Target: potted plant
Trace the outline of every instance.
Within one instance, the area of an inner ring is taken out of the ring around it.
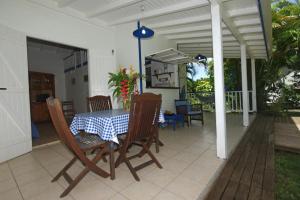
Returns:
[[[122,67],[120,69],[117,73],[109,73],[109,80],[108,82],[109,88],[113,88],[113,97],[117,98],[118,102],[122,102],[122,103],[124,110],[128,110],[130,106],[131,100],[131,95],[134,94],[138,94],[139,92],[137,86],[137,79],[140,75],[134,70],[132,66],[130,66],[129,71],[129,73],[127,73],[127,69]]]

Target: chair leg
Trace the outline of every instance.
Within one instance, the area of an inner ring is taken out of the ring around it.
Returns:
[[[65,190],[60,196],[61,198],[66,196],[80,181],[80,180],[84,178],[84,177],[90,170],[86,167],[73,181]]]
[[[105,156],[102,157],[103,162],[107,163],[107,160]]]
[[[146,145],[143,145],[145,150],[150,157],[156,164],[159,168],[162,168],[161,164],[159,162],[149,149]]]
[[[109,174],[105,171],[97,166],[96,163],[98,163],[99,160],[101,160],[103,155],[109,151],[102,152],[104,151],[102,151],[98,153],[91,161],[93,163],[86,163],[87,167],[92,171],[100,176],[104,177],[105,178],[106,178],[111,175]]]
[[[114,146],[113,142],[110,142],[109,147],[110,166],[110,170],[111,180],[114,180],[115,178],[115,169],[114,154]]]
[[[128,157],[127,159],[125,156],[124,161],[132,174],[134,177],[136,181],[140,181],[140,179],[137,174],[135,170],[132,166],[129,160],[128,161]]]
[[[159,134],[157,129],[155,137],[155,141],[156,153],[159,153],[159,145],[160,147]]]
[[[51,183],[52,182],[53,182],[59,179],[70,167],[74,164],[77,159],[77,158],[75,155],[70,162],[52,179]]]

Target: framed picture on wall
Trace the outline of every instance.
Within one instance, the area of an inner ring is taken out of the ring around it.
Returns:
[[[146,57],[145,59],[146,77],[146,88],[172,88],[177,89],[179,88],[178,73],[178,65],[176,64],[163,62],[151,59]]]

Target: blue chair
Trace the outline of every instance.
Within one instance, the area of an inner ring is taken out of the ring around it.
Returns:
[[[164,114],[165,122],[165,123],[169,125],[169,124],[173,126],[173,131],[177,130],[176,129],[176,126],[177,122],[181,122],[183,127],[184,127],[184,116],[179,114],[180,115],[176,114]]]
[[[188,126],[190,125],[192,120],[198,120],[202,122],[202,126],[204,124],[203,111],[202,104],[189,104],[187,100],[175,100],[176,114],[178,115],[182,115],[185,122],[187,122]]]

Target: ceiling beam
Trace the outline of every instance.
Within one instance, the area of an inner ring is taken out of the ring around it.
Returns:
[[[207,0],[190,0],[188,1],[184,1],[186,2],[176,4],[161,8],[148,11],[145,11],[137,15],[133,15],[126,17],[123,18],[112,22],[108,24],[110,25],[115,25],[127,23],[135,21],[138,19],[143,19],[160,16],[178,12],[186,10],[193,9],[199,7],[206,6],[209,4]]]
[[[261,26],[253,26],[249,27],[245,26],[247,27],[241,27],[240,26],[239,31],[241,34],[250,33],[262,33],[263,30],[262,30]]]
[[[181,47],[177,50],[181,50],[179,51],[184,50],[212,50],[212,47]],[[225,50],[240,50],[240,47],[236,46],[231,46],[227,47],[224,47]]]
[[[257,40],[263,40],[264,39],[263,34],[249,35],[251,34],[245,34],[243,37],[245,41],[249,41],[250,39],[250,41]]]
[[[86,16],[86,17],[91,18],[96,17],[105,13],[113,11],[119,9],[123,7],[129,6],[136,3],[143,1],[141,0],[115,0],[117,1],[112,1],[112,3],[110,3],[104,6],[102,6],[98,8],[93,11],[87,13]]]
[[[183,33],[193,32],[200,31],[201,32],[206,31],[210,31],[211,33],[211,26],[209,23],[208,25],[198,26],[193,26],[182,28],[170,29],[164,30],[158,31],[160,30],[156,30],[156,33],[162,35],[173,35]],[[228,31],[228,29],[226,29],[225,23],[224,26],[223,31]]]
[[[176,40],[174,41],[178,44],[183,43],[195,43],[199,42],[197,43],[206,42],[212,42],[212,38],[211,37],[207,37],[205,38],[201,38],[185,39]],[[236,41],[236,38],[231,36],[225,36],[227,37],[223,37],[223,40],[224,42],[229,41]]]
[[[156,30],[157,35],[158,34],[165,35],[170,34],[183,33],[187,32],[198,31],[211,30],[211,25],[209,24],[201,26],[194,26],[182,28],[171,29],[165,30]]]
[[[265,46],[250,46],[249,48],[252,50],[265,50]]]
[[[152,24],[148,24],[148,28],[149,27],[156,29],[154,28],[160,28],[172,26],[184,25],[185,24],[196,23],[205,21],[209,21],[211,19],[211,15],[209,14],[205,14],[207,15],[196,16],[192,17],[182,18],[174,20]]]
[[[166,35],[167,38],[172,40],[177,39],[183,39],[194,38],[209,37],[211,36],[211,32],[209,31],[201,31],[203,32],[189,33],[184,34],[170,35]]]
[[[212,43],[210,42],[204,42],[202,43],[191,43],[193,44],[184,43],[178,44],[178,46],[179,48],[184,47],[212,47]],[[223,42],[223,45],[224,47],[229,46],[235,46],[239,47],[239,43],[237,42]]]
[[[247,41],[247,45],[251,46],[254,45],[252,46],[261,45],[265,45],[264,40],[257,40],[255,41]]]
[[[258,14],[259,11],[258,10],[257,6],[252,6],[254,7],[248,7],[240,9],[230,10],[228,11],[228,15],[231,17],[236,17],[248,15]]]
[[[222,9],[222,17],[223,21],[227,27],[231,32],[236,39],[240,44],[246,44],[246,43],[242,35],[239,31],[235,23],[232,19],[228,12],[224,9]],[[247,46],[247,44],[246,46],[246,50],[249,56],[251,56],[251,52]],[[222,5],[222,1],[221,3],[220,0],[216,0],[221,4],[219,5]]]
[[[200,31],[196,32],[183,34],[170,35],[166,35],[167,38],[172,40],[177,39],[181,39],[198,38],[207,37],[211,37],[212,33],[211,31]],[[228,30],[223,30],[223,34],[224,36],[227,35],[225,36],[231,35],[231,32]]]
[[[57,6],[61,8],[66,7],[70,5],[76,1],[77,0],[61,0],[57,2]]]
[[[234,24],[239,27],[244,26],[255,25],[259,25],[260,23],[260,19],[257,17],[249,19],[240,19],[234,20]]]

